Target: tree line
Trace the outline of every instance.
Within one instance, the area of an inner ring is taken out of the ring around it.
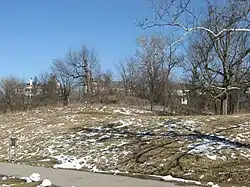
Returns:
[[[250,2],[241,0],[229,0],[219,3],[215,1],[205,1],[203,12],[197,12],[192,9],[194,1],[190,0],[151,0],[155,14],[153,19],[147,18],[138,22],[138,26],[147,29],[154,27],[167,27],[173,32],[167,35],[159,34],[137,37],[137,50],[133,54],[116,65],[119,75],[119,81],[114,81],[114,72],[102,70],[96,51],[84,46],[78,51],[70,51],[61,59],[54,59],[50,67],[51,72],[42,74],[33,81],[34,87],[32,100],[33,106],[48,105],[59,103],[67,105],[69,101],[86,102],[107,102],[110,96],[120,96],[121,101],[125,97],[133,97],[148,100],[151,111],[155,105],[160,105],[166,113],[183,108],[189,114],[200,114],[205,111],[217,114],[227,114],[238,113],[242,109],[248,109],[248,102],[250,74],[250,22],[249,18],[250,12]],[[9,109],[13,111],[16,107],[25,108],[31,103],[24,100],[25,96],[19,93],[17,89],[22,89],[22,81],[13,77],[8,77],[1,80],[1,106],[4,112]],[[188,100],[187,105],[181,105],[179,101],[181,96],[177,94],[177,90],[182,90]],[[174,80],[179,75],[175,69],[182,70],[182,79],[178,81]]]

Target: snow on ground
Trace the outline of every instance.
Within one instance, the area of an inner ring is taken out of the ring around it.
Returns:
[[[150,149],[158,144],[162,142],[174,140],[171,147],[166,149],[166,153],[176,155],[184,153],[188,155],[196,155],[207,158],[212,162],[236,160],[240,158],[246,160],[250,160],[250,149],[247,145],[250,137],[250,127],[249,123],[245,123],[231,127],[235,130],[227,134],[228,130],[220,126],[208,128],[205,123],[195,119],[169,118],[160,118],[151,114],[147,111],[136,109],[129,109],[124,107],[102,106],[87,107],[69,108],[61,108],[37,110],[27,113],[22,112],[14,114],[3,115],[0,121],[1,138],[0,145],[0,159],[7,159],[8,151],[9,138],[12,134],[18,138],[18,147],[17,160],[20,162],[28,162],[39,161],[40,166],[41,164],[55,160],[59,163],[53,164],[53,168],[62,168],[84,170],[95,172],[129,173],[132,169],[139,172],[145,169],[145,173],[154,172],[159,172],[149,167],[156,164],[159,167],[167,167],[169,159],[174,159],[174,155],[168,158],[164,158],[165,153],[163,149],[159,151],[160,155],[156,157],[150,155],[142,156],[141,152],[148,154],[145,150]],[[216,121],[216,118],[212,117],[209,121]],[[140,163],[134,164],[135,160]],[[119,116],[112,114],[119,113]],[[171,178],[164,177],[166,180]]]
[[[4,187],[19,186],[21,183],[21,186],[24,186],[24,184],[29,183],[32,183],[32,185],[30,184],[29,185],[27,184],[27,186],[35,186],[36,185],[38,187],[51,187],[52,185],[51,181],[47,179],[45,179],[42,181],[41,181],[39,173],[33,173],[28,177],[22,177],[18,178],[14,176],[5,176],[0,179],[0,187]],[[11,184],[3,184],[7,182],[11,182]],[[15,181],[12,180],[15,179]],[[36,184],[38,183],[39,185]],[[2,183],[1,181],[2,179]]]
[[[153,112],[149,111],[136,109],[129,109],[122,107],[118,108],[117,108],[113,110],[113,112],[127,115],[131,115],[144,114],[149,114]]]
[[[232,159],[238,159],[239,157],[237,153],[241,153],[241,156],[249,158],[250,149],[240,148],[235,144],[223,136],[219,136],[219,140],[214,134],[209,135],[204,133],[204,136],[193,137],[188,135],[196,134],[193,132],[199,130],[199,126],[196,122],[187,120],[176,121],[171,119],[163,122],[156,123],[154,129],[148,124],[141,127],[141,122],[136,122],[136,119],[131,118],[127,119],[119,120],[112,122],[105,126],[96,126],[86,130],[80,131],[76,133],[70,133],[64,136],[59,136],[53,144],[54,146],[50,151],[53,155],[55,152],[58,156],[50,156],[55,159],[60,163],[54,165],[54,168],[81,169],[87,170],[93,172],[100,172],[123,173],[127,171],[123,170],[120,170],[119,160],[126,158],[126,156],[134,152],[128,148],[123,148],[131,143],[130,134],[132,131],[134,136],[149,140],[153,137],[167,137],[182,136],[184,141],[190,141],[193,143],[189,143],[180,151],[186,151],[190,154],[201,155],[205,156],[211,160],[215,160],[219,159],[226,162],[229,158],[230,154]],[[86,151],[84,154],[78,154],[74,153],[74,144],[84,146]],[[176,179],[169,177],[161,178],[164,180],[173,180],[181,182],[188,182],[183,179]],[[63,147],[69,148],[61,155],[62,150],[56,153],[63,141]],[[144,166],[147,166],[151,161],[149,162],[145,162]],[[228,154],[224,154],[225,150]]]
[[[40,174],[38,173],[34,173],[32,174],[28,177],[21,177],[21,179],[26,180],[27,183],[35,182],[39,182],[40,180]]]
[[[220,187],[219,185],[212,182],[209,182],[205,184],[206,183],[202,183],[198,181],[190,180],[186,180],[181,178],[177,178],[170,175],[164,176],[151,175],[151,176],[161,179],[165,181],[171,182],[175,182],[188,183],[186,184],[191,183],[197,185],[209,186],[216,187]]]

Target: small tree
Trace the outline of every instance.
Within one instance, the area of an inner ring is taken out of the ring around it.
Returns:
[[[12,112],[17,109],[23,109],[24,105],[24,95],[23,90],[25,86],[24,83],[17,78],[15,77],[9,77],[2,79],[0,83],[1,90],[3,94],[2,96],[3,104],[3,110],[5,113],[8,109]]]
[[[170,43],[168,38],[163,36],[159,35],[158,36],[144,37],[139,38],[139,49],[136,56],[139,64],[138,65],[139,69],[138,72],[141,72],[141,85],[145,85],[144,90],[149,93],[149,97],[151,105],[151,111],[153,108],[153,102],[159,102],[159,100],[162,96],[164,97],[167,87],[168,82],[172,71],[174,67],[180,65],[182,59],[176,54],[176,48],[173,47],[167,48]]]
[[[56,75],[57,79],[57,85],[56,85],[59,90],[60,93],[59,94],[64,106],[67,106],[68,104],[70,93],[72,90],[74,86],[74,80],[72,76],[70,76],[70,71],[71,71],[68,63],[62,60],[54,60],[54,61],[51,67],[54,74]]]

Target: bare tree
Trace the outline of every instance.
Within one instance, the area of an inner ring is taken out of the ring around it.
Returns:
[[[103,86],[105,89],[107,94],[108,94],[112,93],[113,85],[113,76],[114,76],[112,72],[113,71],[108,70],[104,73],[103,74],[102,78],[103,80]]]
[[[140,37],[138,43],[139,47],[140,47],[138,51],[137,52],[137,56],[139,64],[141,70],[141,74],[142,80],[141,78],[141,83],[143,87],[144,93],[148,93],[148,98],[150,99],[151,111],[153,108],[153,106],[155,98],[155,89],[158,85],[158,81],[160,69],[162,65],[164,62],[164,45],[161,39],[156,37],[146,38],[148,37]]]
[[[208,111],[208,101],[210,96],[213,96],[219,94],[210,86],[217,77],[216,73],[208,71],[212,66],[215,70],[218,66],[217,61],[214,61],[214,55],[215,54],[211,53],[212,49],[212,45],[205,40],[202,35],[195,34],[189,41],[189,46],[187,51],[187,55],[185,59],[185,63],[183,65],[186,80],[189,85],[189,99],[193,102],[190,102],[190,106],[191,106],[201,113],[201,111]]]
[[[57,78],[54,72],[44,72],[39,75],[38,82],[39,82],[37,87],[40,91],[38,92],[40,92],[35,98],[37,105],[43,104],[44,106],[51,105],[57,104],[58,100],[60,96],[59,88],[57,84],[58,83]]]
[[[221,114],[227,114],[228,106],[228,101],[229,99],[233,102],[237,103],[238,101],[232,98],[232,94],[241,90],[248,86],[248,83],[244,82],[248,73],[250,68],[249,64],[245,59],[249,53],[249,39],[245,33],[241,33],[239,36],[234,33],[229,33],[231,34],[226,34],[220,38],[216,40],[211,40],[210,36],[202,34],[198,36],[196,34],[196,40],[191,45],[191,59],[189,56],[188,63],[191,68],[191,72],[193,80],[196,84],[196,86],[199,90],[210,94],[210,96],[221,101]]]
[[[180,66],[183,60],[182,55],[178,54],[175,46],[167,48],[170,44],[171,46],[172,40],[170,37],[166,37],[162,35],[151,35],[153,36],[139,37],[137,41],[138,45],[138,49],[135,55],[131,57],[126,59],[124,63],[120,63],[118,67],[117,67],[120,72],[120,76],[122,79],[123,85],[127,94],[129,93],[135,96],[150,100],[151,110],[153,110],[154,103],[162,103],[165,107],[170,104],[170,91],[171,87],[170,85],[172,74],[174,68]]]
[[[121,62],[120,61],[117,67],[116,65],[116,67],[119,72],[120,76],[122,80],[122,84],[124,89],[125,89],[125,95],[128,95],[129,89],[128,81],[129,83],[128,71],[125,63]]]
[[[3,100],[3,109],[5,113],[9,108],[11,112],[12,112],[17,109],[23,109],[24,105],[24,99],[23,90],[25,86],[25,84],[17,78],[15,77],[8,77],[3,79],[2,78],[0,85],[3,94],[4,94],[2,98]]]
[[[246,44],[249,43],[250,22],[249,18],[250,12],[250,1],[228,0],[224,3],[218,4],[214,1],[206,1],[205,12],[198,12],[190,8],[194,2],[191,0],[174,0],[170,1],[164,0],[151,0],[155,13],[155,19],[151,20],[146,19],[145,21],[140,23],[140,27],[147,28],[158,26],[164,26],[177,29],[183,32],[178,40],[174,41],[171,46],[183,40],[186,35],[192,31],[195,31],[204,36],[196,47],[197,52],[203,54],[203,56],[199,55],[201,58],[199,63],[200,71],[203,76],[203,82],[210,91],[212,90],[215,92],[211,96],[222,101],[222,114],[227,114],[229,93],[233,90],[239,90],[242,85],[242,79],[248,70],[245,60],[250,51]],[[241,72],[241,76],[235,75]]]
[[[170,75],[174,67],[176,67],[181,63],[181,59],[176,53],[176,48],[173,47],[167,48],[171,43],[166,37],[159,35],[158,36],[144,37],[139,38],[139,46],[140,48],[137,53],[137,59],[139,63],[139,67],[141,74],[142,79],[141,80],[141,84],[144,85],[142,89],[147,92],[148,90],[149,96],[148,94],[151,104],[151,111],[153,108],[153,103],[158,101],[164,94],[166,90],[166,86],[169,80]]]
[[[139,75],[140,75],[138,71],[139,71],[139,65],[137,59],[135,57],[131,57],[127,59],[126,60],[126,66],[127,76],[126,74],[127,80],[127,84],[129,92],[129,93],[138,95],[138,94],[140,91],[140,86],[139,89],[137,89],[139,85],[138,84],[138,79]]]
[[[250,5],[250,1],[238,0],[227,0],[224,4],[222,3],[216,4],[216,1],[204,0],[204,2],[206,5],[205,7],[198,6],[198,8],[203,10],[199,10],[192,8],[197,6],[193,0],[150,0],[154,13],[154,18],[152,19],[147,18],[144,20],[139,22],[139,26],[145,29],[158,26],[163,26],[179,30],[181,34],[178,40],[174,41],[172,45],[182,41],[187,34],[194,31],[201,31],[206,33],[210,35],[216,39],[220,37],[224,34],[228,32],[250,32],[249,28],[245,27],[245,24],[249,24]],[[231,20],[231,24],[227,25],[223,25],[219,30],[214,30],[209,27],[206,27],[203,23],[204,18],[212,14],[216,14],[226,19],[230,18]],[[226,10],[221,14],[223,9]],[[232,14],[234,19],[231,18]],[[235,23],[239,23],[236,26]]]
[[[68,73],[71,77],[77,80],[83,87],[83,96],[91,96],[93,88],[93,80],[95,75],[98,74],[99,66],[99,61],[97,57],[97,53],[93,50],[94,49],[90,50],[85,46],[83,46],[81,50],[82,51],[76,52],[69,51],[66,58],[70,70]]]
[[[71,71],[68,63],[62,60],[54,60],[54,61],[51,67],[54,74],[56,75],[59,86],[58,84],[60,91],[60,96],[64,105],[67,106],[68,104],[70,93],[72,90],[74,86],[74,80],[72,76],[70,76],[70,71]]]

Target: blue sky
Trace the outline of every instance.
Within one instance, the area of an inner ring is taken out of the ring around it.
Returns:
[[[78,49],[85,43],[89,48],[93,48],[98,52],[100,61],[104,68],[114,70],[114,64],[128,56],[133,54],[136,48],[136,39],[139,35],[157,32],[161,30],[156,29],[145,31],[135,25],[135,21],[144,18],[144,16],[152,16],[153,13],[147,0],[70,0],[6,0],[1,2],[0,11],[0,21],[1,25],[0,34],[0,77],[11,75],[20,77],[26,80],[30,77],[37,75],[42,71],[46,71],[51,63],[52,59],[59,58],[63,58],[69,48]]]

